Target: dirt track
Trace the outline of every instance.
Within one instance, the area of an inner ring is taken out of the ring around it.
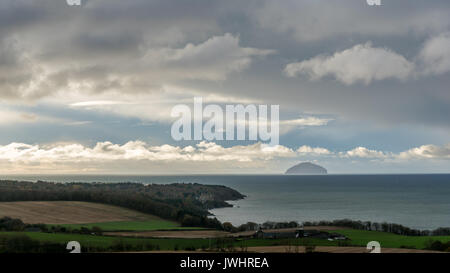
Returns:
[[[154,216],[119,207],[108,205],[86,202],[64,201],[54,201],[50,202],[34,201],[29,201],[25,202],[0,202],[0,217],[6,216],[20,219],[26,223],[64,224],[75,224],[101,222],[128,221],[140,221],[160,219]]]

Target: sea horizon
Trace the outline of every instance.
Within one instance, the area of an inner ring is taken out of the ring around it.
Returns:
[[[304,222],[309,221],[330,221],[340,219],[346,219],[377,222],[390,222],[422,230],[443,227],[450,227],[450,220],[447,216],[450,211],[450,202],[447,198],[450,194],[450,174],[360,174],[296,175],[238,175],[234,174],[220,175],[216,174],[210,175],[200,175],[43,175],[1,176],[0,179],[10,180],[59,182],[63,183],[74,182],[90,183],[94,182],[113,183],[128,182],[152,184],[193,183],[212,185],[222,185],[232,188],[245,195],[244,199],[229,202],[233,207],[213,209],[209,211],[222,222],[230,222],[234,225],[239,225],[250,221],[258,223],[269,221],[281,222],[290,221]]]
[[[23,174],[5,174],[0,176],[0,180],[4,180],[4,178],[23,177],[31,177],[72,176],[72,177],[81,176],[85,177],[92,176],[117,176],[130,177],[149,176],[147,177],[156,176],[222,176],[332,176],[371,175],[438,175],[450,175],[450,172],[397,172],[388,172],[384,173],[339,173],[317,174],[296,174],[274,173],[210,173],[212,174],[204,173],[156,173],[134,174],[120,174],[110,173],[88,174],[75,174],[67,173],[55,174],[51,173]]]

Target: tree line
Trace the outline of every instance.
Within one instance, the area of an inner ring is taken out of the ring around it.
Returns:
[[[307,221],[300,224],[296,221],[282,222],[278,222],[268,221],[261,224],[250,222],[237,226],[233,226],[232,223],[228,222],[223,223],[223,229],[230,232],[252,231],[260,228],[263,229],[272,229],[295,228],[300,228],[304,226],[333,226],[350,228],[359,230],[378,231],[392,233],[400,235],[413,236],[445,236],[450,235],[450,228],[443,227],[432,230],[419,230],[410,228],[399,224],[391,223],[385,223],[387,222],[380,223],[368,221],[356,221],[348,219],[339,219],[341,220],[325,221],[319,221],[313,222]]]
[[[331,226],[346,227],[359,230],[378,231],[392,233],[400,235],[413,236],[443,236],[450,235],[450,228],[444,227],[438,228],[434,230],[420,230],[407,227],[399,224],[383,222],[382,223],[367,221],[356,221],[348,219],[343,219],[339,220],[329,221],[307,222],[303,222],[303,226]]]
[[[158,216],[162,218],[178,221],[184,226],[196,226],[222,229],[222,225],[217,219],[209,217],[208,209],[213,208],[227,206],[226,200],[236,200],[244,197],[235,190],[223,186],[192,184],[184,184],[180,183],[165,185],[130,183],[59,183],[38,181],[34,182],[0,181],[0,202],[11,201],[81,201],[101,203],[123,207]]]

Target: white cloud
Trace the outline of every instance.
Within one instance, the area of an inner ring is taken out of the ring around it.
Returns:
[[[66,100],[67,105],[72,108],[77,110],[101,112],[126,117],[131,117],[140,119],[145,122],[150,121],[165,123],[170,123],[175,120],[171,115],[171,111],[174,106],[180,104],[184,104],[193,107],[194,97],[201,97],[204,105],[209,104],[257,104],[261,102],[256,99],[252,99],[244,96],[240,97],[236,96],[228,96],[211,93],[204,91],[182,87],[175,85],[164,85],[159,92],[140,94],[118,94],[114,96],[115,100],[111,100],[112,96],[109,94],[99,94],[91,96],[92,100],[84,101],[79,100],[83,98],[83,94],[76,95],[72,97],[66,96],[60,100]],[[56,103],[60,103],[59,97]]]
[[[285,72],[289,77],[293,77],[301,75],[306,75],[311,79],[316,80],[328,76],[332,76],[344,83],[349,85],[357,82],[361,82],[368,84],[375,80],[382,80],[392,78],[403,80],[407,78],[414,70],[414,64],[405,59],[404,57],[386,48],[377,48],[372,46],[370,42],[365,44],[360,44],[340,52],[336,52],[333,56],[317,56],[311,59],[300,62],[288,64],[285,68]]]
[[[8,107],[4,108],[0,106],[0,127],[9,127],[18,125],[37,124],[41,125],[44,124],[52,124],[74,126],[79,126],[89,124],[93,122],[86,120],[75,120],[68,118],[64,118],[51,116],[37,112],[31,111],[30,110],[26,111],[18,110],[13,107]]]
[[[92,121],[87,121],[88,120],[84,121],[71,121],[64,123],[65,125],[72,126],[80,126],[85,125],[92,124]]]
[[[87,101],[72,103],[69,105],[72,107],[96,107],[108,105],[115,105],[128,104],[127,102],[119,101],[111,101],[99,100],[95,100],[93,101]]]
[[[342,157],[350,157],[369,158],[380,158],[378,159],[388,158],[389,154],[386,153],[381,151],[373,150],[363,147],[357,147],[344,153],[340,153]]]
[[[450,144],[448,144],[443,146],[431,145],[422,145],[422,146],[410,149],[399,154],[398,157],[400,159],[450,159]]]
[[[201,142],[195,145],[183,147],[165,144],[157,146],[153,146],[141,141],[130,141],[124,144],[117,144],[106,141],[97,143],[91,147],[77,143],[57,143],[45,145],[18,143],[11,143],[7,145],[0,145],[0,172],[5,173],[74,173],[82,171],[88,173],[148,173],[156,170],[160,173],[225,173],[259,172],[263,169],[265,173],[280,171],[288,165],[299,161],[310,160],[318,160],[318,164],[331,160],[371,160],[375,159],[380,162],[386,162],[390,164],[409,164],[411,160],[450,160],[450,144],[444,146],[430,145],[425,145],[399,153],[388,152],[373,150],[363,147],[357,147],[351,150],[339,152],[334,152],[322,147],[312,147],[304,145],[295,150],[282,145],[270,146],[260,143],[227,147],[211,142]]]
[[[305,117],[297,119],[288,120],[284,120],[280,122],[280,125],[291,126],[322,126],[327,125],[330,121],[334,120],[332,119],[321,118],[310,116],[306,117]]]
[[[304,154],[309,155],[330,155],[333,153],[328,150],[329,149],[318,147],[312,147],[304,145],[297,149],[297,152],[302,155]]]
[[[22,143],[12,143],[0,147],[0,168],[4,171],[26,172],[31,170],[68,171],[73,172],[84,169],[90,166],[100,170],[111,172],[126,172],[129,167],[140,168],[141,172],[156,166],[162,166],[166,172],[181,169],[188,165],[209,167],[217,163],[217,168],[223,170],[229,167],[241,164],[239,168],[251,167],[271,160],[296,157],[296,153],[291,149],[280,145],[270,146],[260,143],[249,145],[241,145],[226,147],[210,142],[202,142],[194,146],[181,147],[166,144],[158,146],[153,146],[141,141],[131,141],[121,145],[106,141],[97,143],[93,148],[77,143],[58,143],[50,145],[33,145]]]
[[[438,75],[450,72],[450,33],[448,32],[432,38],[427,41],[419,54],[418,59],[422,63],[423,67],[422,73],[427,74],[433,74]]]
[[[380,159],[385,160],[391,162],[401,162],[401,161],[414,159],[423,160],[431,159],[442,160],[450,159],[450,144],[442,146],[429,144],[415,147],[399,153],[395,153],[382,151],[373,150],[363,147],[359,147],[345,152],[341,152],[338,154],[342,157],[355,158]]]
[[[83,125],[89,123],[88,121],[79,121],[61,118],[44,115],[30,111],[23,111],[17,110],[13,108],[7,108],[3,109],[0,109],[0,126],[11,126],[23,124],[42,124],[47,123],[67,125]]]
[[[7,109],[0,109],[0,125],[7,125],[21,123],[34,123],[38,121],[42,121],[42,118],[33,113],[22,112],[20,111],[15,111]]]
[[[108,113],[121,116],[138,118],[145,122],[173,123],[176,119],[170,116],[170,114],[173,107],[178,104],[184,104],[193,107],[194,97],[201,97],[203,102],[203,108],[208,104],[218,104],[225,111],[225,105],[238,104],[248,105],[251,104],[259,105],[260,104],[267,105],[259,100],[245,97],[227,96],[211,93],[201,92],[200,91],[171,85],[162,87],[163,92],[157,93],[134,95],[131,99],[126,96],[118,96],[122,100],[105,100],[108,96],[98,95],[96,100],[87,101],[69,102],[68,105],[72,108],[79,110],[84,110]],[[305,116],[300,118],[281,120],[279,123],[280,129],[280,133],[283,134],[290,132],[295,129],[300,129],[310,126],[324,126],[334,119],[311,116]],[[256,125],[247,119],[243,120],[237,119],[232,124]],[[255,120],[256,124],[264,124],[264,120]],[[270,112],[269,115],[269,120],[265,125],[270,128]],[[228,122],[224,115],[224,121]]]

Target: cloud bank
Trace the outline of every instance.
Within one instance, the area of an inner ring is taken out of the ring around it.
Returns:
[[[450,160],[450,144],[445,146],[425,145],[399,153],[378,151],[360,147],[344,152],[331,151],[325,148],[304,145],[295,150],[281,145],[271,146],[260,143],[225,147],[213,142],[201,142],[193,146],[179,146],[167,145],[153,146],[141,141],[131,141],[121,145],[107,141],[99,142],[92,147],[85,146],[78,143],[57,143],[49,145],[36,145],[21,143],[11,143],[7,145],[0,146],[0,170],[5,173],[55,172],[53,171],[75,173],[79,171],[97,173],[107,172],[114,173],[126,173],[132,170],[142,173],[147,173],[156,168],[162,173],[182,171],[189,171],[189,173],[202,172],[201,167],[207,168],[208,172],[214,171],[219,173],[233,170],[237,173],[251,171],[264,167],[277,166],[280,173],[286,165],[279,165],[283,162],[292,162],[308,160],[325,160],[329,158],[340,158],[347,159],[358,158],[391,162],[404,163],[410,160],[420,160],[425,159]]]

